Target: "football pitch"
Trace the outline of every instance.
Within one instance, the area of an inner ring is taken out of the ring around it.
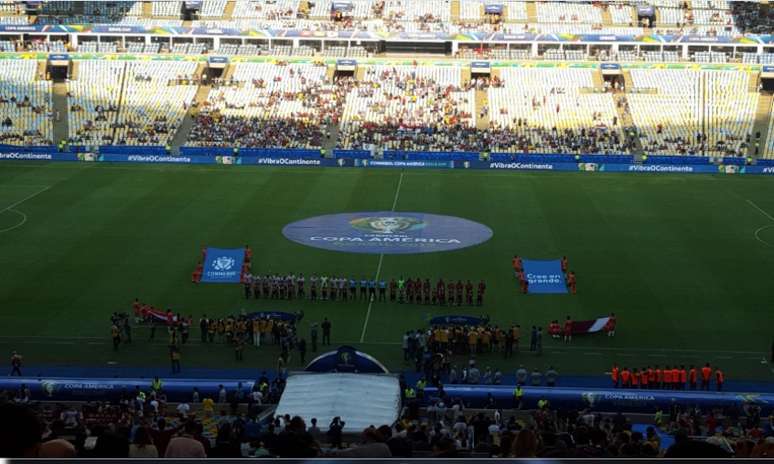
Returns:
[[[712,362],[722,367],[730,379],[774,380],[770,365],[760,362],[770,354],[774,329],[774,180],[751,176],[459,171],[333,168],[209,167],[6,162],[0,165],[0,354],[19,349],[28,365],[167,366],[166,336],[149,342],[147,329],[134,329],[134,341],[114,353],[110,341],[110,313],[130,310],[133,298],[197,318],[267,310],[305,311],[299,334],[308,338],[309,324],[327,317],[333,322],[332,345],[349,344],[369,353],[394,370],[405,368],[400,345],[404,331],[427,327],[429,317],[448,314],[489,315],[493,324],[530,326],[571,315],[576,321],[617,313],[618,329],[615,339],[602,334],[579,336],[569,346],[546,337],[541,357],[524,351],[507,361],[497,354],[479,355],[479,363],[512,372],[519,364],[544,369],[553,364],[562,374],[601,375],[615,362],[635,367]],[[245,300],[241,285],[193,285],[190,280],[202,246],[241,247],[248,243],[253,249],[253,273],[323,274],[361,278],[419,277],[487,281],[484,307],[445,307],[388,303]],[[420,254],[358,254],[324,250],[293,243],[281,233],[288,223],[324,214],[389,210],[455,216],[484,224],[495,232],[491,239],[477,246],[451,251]],[[514,254],[533,259],[554,259],[566,255],[578,278],[578,295],[520,295],[509,263]],[[201,345],[197,325],[182,352],[183,367],[274,367],[280,350],[274,345],[246,349],[244,362],[235,361],[232,349],[223,344]],[[301,367],[296,355],[290,367]]]

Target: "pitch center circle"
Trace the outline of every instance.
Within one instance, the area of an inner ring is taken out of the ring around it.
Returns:
[[[343,252],[377,254],[409,254],[448,251],[470,247],[486,242],[493,236],[493,230],[484,225],[467,219],[451,216],[414,212],[375,211],[371,212],[342,213],[312,217],[288,224],[282,230],[283,235],[293,242],[317,248]]]

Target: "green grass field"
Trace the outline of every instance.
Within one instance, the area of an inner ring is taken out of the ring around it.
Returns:
[[[399,340],[404,330],[425,327],[428,315],[483,312],[498,324],[542,325],[555,318],[591,319],[615,311],[619,317],[618,337],[586,336],[567,346],[546,339],[543,357],[522,353],[506,363],[497,355],[484,355],[482,362],[512,371],[519,363],[538,367],[557,366],[563,374],[602,374],[614,360],[629,365],[713,362],[723,367],[729,378],[773,380],[771,367],[760,363],[772,344],[774,255],[774,234],[774,183],[770,178],[697,175],[636,175],[397,170],[160,166],[84,164],[2,163],[0,173],[0,352],[21,351],[29,365],[167,365],[165,341],[147,342],[147,334],[135,330],[135,343],[113,353],[109,337],[109,315],[116,310],[128,311],[134,298],[199,317],[269,309],[306,311],[300,333],[308,333],[308,322],[331,318],[334,343],[351,343],[397,369],[403,366]],[[203,244],[226,247],[250,244],[255,252],[253,271],[319,273],[374,276],[380,255],[347,254],[310,248],[286,240],[280,232],[286,223],[321,214],[390,209],[395,200],[396,210],[460,216],[492,227],[495,236],[483,245],[451,252],[383,257],[381,276],[410,275],[487,281],[488,291],[484,309],[374,304],[364,333],[367,303],[244,300],[241,285],[192,285],[189,280]],[[578,295],[519,295],[509,265],[514,253],[536,259],[568,256],[579,281]],[[247,350],[244,363],[236,363],[229,347],[192,344],[183,349],[183,366],[222,367],[273,366],[279,351],[273,346]]]

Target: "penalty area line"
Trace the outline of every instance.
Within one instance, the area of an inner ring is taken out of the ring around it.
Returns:
[[[364,342],[367,329],[374,301],[374,297],[371,297],[369,301],[360,339],[360,343]],[[399,197],[403,181],[405,171],[401,170],[392,205],[391,211],[395,211]],[[384,255],[384,253],[380,253],[379,260],[374,280],[378,286],[378,284],[381,273]]]
[[[21,221],[13,225],[0,230],[0,233],[8,232],[16,229],[22,226],[27,223],[28,217],[24,212],[14,209],[21,204],[33,198],[50,189],[52,186],[43,186],[43,188],[19,201],[16,202],[1,210],[0,209],[0,214],[7,212],[13,213],[21,217]]]
[[[749,204],[769,219],[774,222],[774,217],[764,210],[751,200],[747,198],[747,203]]]
[[[11,210],[17,206],[37,196],[50,189],[52,186],[45,186],[44,188],[12,204],[1,210],[0,209],[0,214],[5,212]]]
[[[760,237],[760,233],[767,229],[774,228],[774,224],[772,225],[766,225],[759,228],[755,230],[754,235],[755,239],[761,243],[769,247],[774,246],[769,242],[765,240]],[[760,207],[750,199],[746,199],[747,203],[754,208],[763,215],[772,221],[774,221],[774,217]]]

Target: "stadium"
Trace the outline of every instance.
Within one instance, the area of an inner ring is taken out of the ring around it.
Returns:
[[[362,0],[28,1],[0,0],[0,350],[9,362],[0,383],[0,458],[468,458],[774,458],[774,343],[771,275],[774,263],[774,12],[771,2],[718,0],[523,1],[519,0]]]

